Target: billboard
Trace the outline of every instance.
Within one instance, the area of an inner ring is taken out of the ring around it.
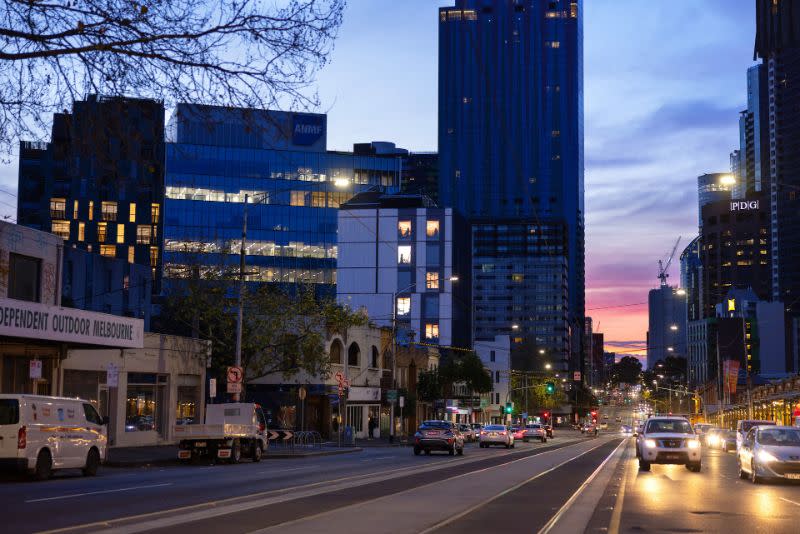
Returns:
[[[325,115],[315,114],[308,114],[292,113],[292,144],[300,146],[310,146],[315,144],[325,135]]]

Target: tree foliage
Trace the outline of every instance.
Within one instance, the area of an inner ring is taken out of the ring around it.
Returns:
[[[319,68],[326,63],[341,22],[345,0],[282,0],[274,3],[257,0],[148,0],[136,2],[127,0],[4,0],[0,18],[0,145],[7,153],[16,137],[41,135],[48,114],[68,108],[70,102],[91,93],[113,96],[133,95],[161,100],[168,106],[183,102],[252,108],[309,107],[317,105],[317,97],[305,92]]]
[[[441,360],[438,368],[420,372],[417,384],[417,391],[420,400],[430,402],[452,396],[454,384],[464,383],[467,389],[475,395],[492,391],[492,377],[485,369],[481,360],[474,352],[468,352],[458,356],[449,355]]]
[[[638,358],[631,356],[626,356],[612,366],[612,383],[617,384],[623,383],[632,384],[637,384],[640,382],[642,370],[642,365]]]

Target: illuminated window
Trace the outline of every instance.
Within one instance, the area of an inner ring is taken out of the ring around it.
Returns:
[[[129,246],[128,249],[128,262],[130,263],[134,263],[135,259],[135,250],[134,246]]]
[[[398,316],[404,316],[410,314],[411,301],[411,297],[398,297],[396,305],[396,312]]]
[[[67,241],[70,237],[70,222],[61,220],[61,221],[54,220],[51,224],[51,231],[52,233],[61,237]]]
[[[439,289],[439,272],[426,272],[426,289]]]
[[[123,244],[125,241],[125,229],[124,224],[117,224],[117,228],[116,241],[119,244]]]
[[[129,222],[136,222],[136,203],[130,203],[129,210]]]
[[[298,207],[301,206],[306,206],[306,198],[307,192],[303,191],[291,191],[290,201],[290,205]]]
[[[398,223],[398,234],[399,238],[410,238],[412,233],[412,226],[410,220],[399,220]]]
[[[324,208],[326,204],[326,192],[322,191],[316,191],[311,193],[311,206],[313,207]]]
[[[426,339],[431,340],[438,340],[439,336],[439,325],[435,323],[427,323],[425,327],[425,335]]]
[[[398,246],[398,264],[411,264],[411,251],[412,247],[409,245],[402,246]]]
[[[116,246],[114,245],[101,245],[100,250],[100,254],[103,256],[112,258],[116,256]]]
[[[558,41],[546,41],[545,44],[546,47],[551,48],[560,48],[560,42]]]
[[[434,238],[438,238],[440,229],[439,220],[429,220],[426,224],[426,233],[427,237]]]
[[[91,221],[93,220],[93,211],[94,205],[93,201],[90,200],[89,202],[88,213],[88,220]]]
[[[78,200],[74,200],[73,205],[73,219],[78,219],[79,213],[79,202]]]
[[[346,192],[330,192],[328,196],[328,207],[333,208],[338,208],[342,204],[346,202],[352,198],[352,193]]]
[[[150,257],[151,267],[154,267],[158,265],[159,250],[157,246],[151,246],[150,249]]]
[[[160,205],[157,203],[152,203],[151,206],[151,219],[154,224],[158,223],[159,221],[160,209]]]
[[[62,198],[50,198],[50,215],[51,219],[66,219],[66,199]]]
[[[103,201],[101,204],[101,219],[104,221],[115,221],[117,217],[117,203],[109,201]]]
[[[152,244],[152,227],[148,225],[137,225],[137,236],[136,240],[137,244]]]
[[[512,281],[519,283],[524,281],[524,274],[519,273],[515,273],[513,274],[512,275]]]
[[[85,239],[85,223],[83,222],[79,222],[78,229],[78,241],[84,241]]]
[[[97,228],[97,238],[98,242],[102,242],[101,243],[106,241],[107,227],[107,223],[103,222],[99,222]]]

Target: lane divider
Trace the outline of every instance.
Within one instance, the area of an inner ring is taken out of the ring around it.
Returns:
[[[68,499],[94,495],[105,494],[146,489],[169,486],[174,485],[171,483],[162,483],[160,484],[146,485],[106,490],[87,492],[75,494],[70,494],[44,498],[33,499],[24,501],[26,503],[33,503],[50,501]]]
[[[624,497],[631,469],[630,452],[629,448],[626,452],[627,458],[623,459],[624,463],[623,478],[617,495],[608,530],[609,534],[619,534]]]

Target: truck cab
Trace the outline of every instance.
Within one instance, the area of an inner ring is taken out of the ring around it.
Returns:
[[[266,420],[261,406],[255,403],[225,403],[207,405],[205,423],[201,425],[176,425],[174,434],[179,440],[178,458],[182,461],[189,462],[194,459],[205,456],[237,463],[244,457],[249,457],[254,462],[259,462],[268,446]]]

